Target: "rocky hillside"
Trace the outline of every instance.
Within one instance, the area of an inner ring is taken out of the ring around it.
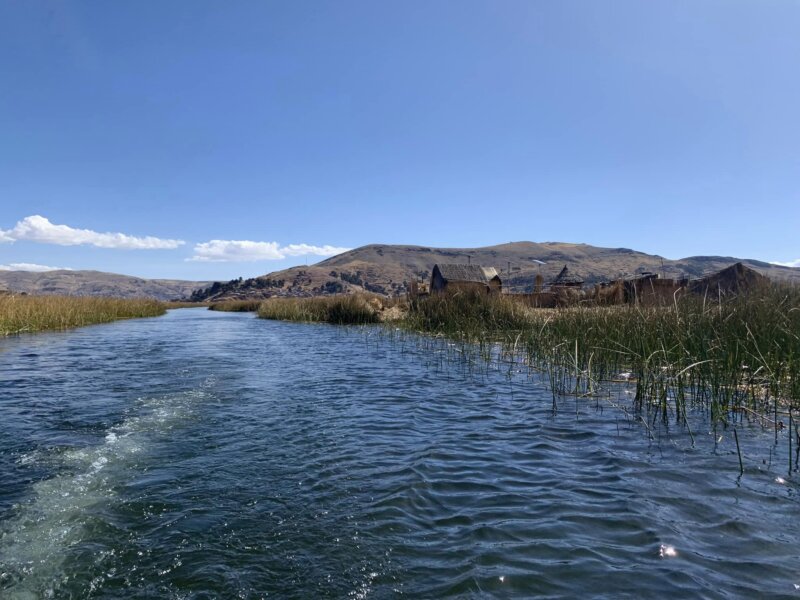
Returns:
[[[183,298],[199,287],[206,287],[211,282],[201,282],[177,280],[147,279],[96,271],[80,271],[58,270],[45,272],[13,271],[0,271],[0,289],[5,288],[14,293],[60,295],[103,296],[126,298],[149,297],[161,300],[169,300]]]
[[[333,257],[311,266],[295,267],[249,280],[235,280],[197,293],[196,299],[259,298],[275,296],[307,296],[365,290],[388,295],[404,294],[407,282],[414,279],[427,281],[434,263],[472,263],[495,267],[500,272],[504,288],[518,292],[532,289],[535,277],[540,272],[546,283],[554,278],[565,265],[584,279],[587,285],[622,278],[630,278],[645,272],[654,272],[666,277],[687,277],[694,279],[715,273],[739,261],[774,280],[788,280],[800,283],[800,269],[778,266],[759,261],[717,256],[695,257],[673,260],[624,248],[604,248],[584,244],[516,242],[481,248],[440,248],[398,245],[367,245]]]
[[[777,266],[760,261],[718,256],[702,256],[671,260],[625,248],[604,248],[584,244],[516,242],[481,248],[437,248],[410,246],[368,245],[318,263],[319,267],[366,271],[368,265],[377,274],[384,270],[384,278],[375,277],[369,279],[372,284],[383,285],[400,277],[400,267],[407,278],[413,276],[426,280],[434,263],[474,263],[497,268],[503,279],[504,286],[518,292],[531,287],[537,273],[541,273],[546,283],[552,280],[566,264],[570,271],[581,276],[587,285],[620,278],[630,278],[645,272],[654,272],[666,277],[680,277],[699,278],[719,271],[739,261],[772,279],[800,281],[800,269]]]
[[[386,271],[365,265],[364,270],[338,270],[315,266],[294,267],[252,279],[236,279],[226,282],[216,282],[209,286],[194,291],[188,299],[199,302],[238,299],[256,299],[274,297],[305,297],[367,291],[384,295],[397,295],[405,292],[405,279],[401,279],[397,282],[390,282],[387,286],[371,283],[371,281],[386,281]],[[400,270],[401,278],[404,273]]]

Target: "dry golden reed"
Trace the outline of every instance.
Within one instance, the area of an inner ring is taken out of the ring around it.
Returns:
[[[262,300],[222,300],[224,301],[214,302],[209,305],[209,309],[214,311],[233,312],[254,312],[258,310]]]
[[[363,294],[323,297],[301,298],[274,298],[262,302],[258,310],[258,316],[265,319],[283,320],[309,322],[323,322],[335,324],[366,324],[379,322],[379,300],[371,296]]]
[[[164,304],[158,301],[149,299],[124,299],[93,297],[10,295],[0,295],[0,336],[4,336],[49,330],[60,330],[129,318],[158,316],[164,314],[166,309]]]

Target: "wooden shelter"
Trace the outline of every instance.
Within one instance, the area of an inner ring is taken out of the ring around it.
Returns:
[[[502,282],[496,269],[492,267],[485,267],[478,265],[450,264],[435,264],[431,276],[430,293],[440,293],[452,291],[477,291],[487,293],[500,293],[502,289]]]

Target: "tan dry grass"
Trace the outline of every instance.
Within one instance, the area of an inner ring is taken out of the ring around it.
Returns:
[[[355,294],[324,297],[298,298],[279,298],[269,299],[261,303],[258,312],[260,318],[279,320],[310,322],[323,322],[337,324],[366,324],[380,322],[379,314],[382,307],[381,301],[378,297],[367,294]]]
[[[209,309],[214,311],[233,312],[253,312],[258,311],[259,307],[263,300],[222,300],[224,301],[214,302],[209,305]]]
[[[166,309],[198,308],[199,307],[209,307],[209,304],[200,302],[178,301],[168,301],[163,303]]]
[[[130,318],[159,316],[165,313],[165,305],[159,301],[148,299],[126,299],[91,297],[0,295],[0,336],[4,336],[49,330],[60,330]]]

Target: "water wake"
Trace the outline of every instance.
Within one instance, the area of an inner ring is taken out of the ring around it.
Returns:
[[[59,589],[69,583],[67,564],[73,552],[91,552],[92,548],[84,548],[98,529],[115,527],[107,515],[115,500],[117,489],[134,474],[146,468],[149,447],[195,417],[197,406],[209,393],[205,384],[199,389],[173,395],[140,399],[129,417],[107,431],[102,443],[95,446],[55,451],[36,450],[19,458],[20,462],[27,465],[48,465],[56,475],[33,484],[28,499],[15,506],[13,517],[0,525],[0,592],[3,597],[24,599],[57,597]]]

